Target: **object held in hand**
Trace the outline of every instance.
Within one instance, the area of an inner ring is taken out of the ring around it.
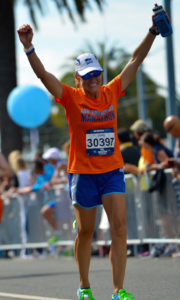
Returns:
[[[174,168],[175,166],[175,162],[170,160],[168,162],[168,167],[170,168]]]
[[[165,11],[164,10],[163,6],[158,6],[158,4],[155,4],[155,8],[154,6],[153,11],[156,15],[154,19],[154,22],[158,30],[162,37],[167,37],[171,35],[173,33],[171,25],[168,17]]]

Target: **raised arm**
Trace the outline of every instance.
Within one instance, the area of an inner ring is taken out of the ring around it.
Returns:
[[[157,36],[149,32],[148,33],[144,39],[138,47],[134,51],[130,60],[121,73],[122,87],[122,91],[128,86],[134,77],[140,65],[143,61],[147,55],[156,37]],[[156,15],[155,13],[152,17],[152,20],[153,24],[151,28],[152,29],[155,31],[156,31],[156,27],[154,21]]]
[[[43,65],[38,57],[34,51],[32,54],[27,55],[27,57],[33,70],[37,76],[42,82],[49,92],[54,96],[60,99],[61,99],[62,95],[62,90],[63,88],[61,83],[55,76],[50,73],[46,71]],[[33,36],[33,31],[30,25],[28,24],[27,24],[22,26],[17,30],[19,37],[20,40],[23,45],[25,50],[32,49],[28,52],[31,53],[32,51],[33,46],[32,42]]]

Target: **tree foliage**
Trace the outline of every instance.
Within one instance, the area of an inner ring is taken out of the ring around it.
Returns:
[[[71,1],[67,0],[52,0],[60,14],[61,14],[65,11],[67,12],[70,19],[74,24],[75,22],[74,14],[77,13],[82,21],[86,21],[85,14],[86,9],[91,9],[92,7],[92,2],[96,3],[101,12],[103,8],[103,4],[106,2],[103,0],[75,0]],[[38,28],[37,15],[37,10],[39,10],[41,14],[44,14],[44,9],[46,2],[46,0],[24,0],[25,5],[28,7],[31,19],[36,29]],[[73,1],[73,5],[69,3]]]

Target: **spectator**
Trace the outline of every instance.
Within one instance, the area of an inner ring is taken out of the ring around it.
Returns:
[[[26,162],[22,156],[16,155],[18,156],[14,158],[14,162],[16,171],[17,179],[18,177],[19,188],[23,188],[27,187],[32,186],[31,175],[31,171],[28,167],[27,163]],[[24,198],[22,198],[20,209],[21,217],[21,235],[23,243],[26,244],[27,242],[27,234],[28,236],[27,227],[27,222],[28,215],[26,210],[27,210],[24,202]],[[26,258],[26,249],[21,249],[20,254],[21,258]]]
[[[42,161],[39,161],[37,160],[33,162],[34,166],[34,172],[36,176],[36,183],[31,186],[29,186],[22,188],[17,189],[17,192],[20,194],[25,194],[33,191],[36,192],[42,189],[46,182],[48,182],[49,176],[45,173]]]
[[[43,152],[41,151],[37,151],[34,157],[34,161],[36,161],[37,160],[42,162],[43,163],[44,173],[46,177],[48,182],[50,181],[53,176],[55,168],[53,164],[49,163],[46,159],[43,158]],[[32,174],[34,178],[34,182],[36,181],[36,177],[35,174]]]
[[[8,159],[10,166],[14,173],[13,178],[14,183],[14,187],[17,188],[19,187],[18,176],[17,178],[16,172],[18,171],[17,168],[17,158],[20,157],[22,158],[22,154],[21,151],[17,150],[12,151],[9,155],[8,158]]]
[[[171,115],[164,120],[164,127],[167,133],[171,134],[173,138],[177,138],[176,145],[174,150],[174,154],[175,158],[167,161],[167,164],[172,166],[175,167],[172,172],[172,175],[178,179],[179,181],[180,179],[180,150],[179,146],[180,142],[179,140],[180,136],[180,120],[177,116]],[[180,252],[172,254],[174,255],[171,256],[175,258],[180,258]],[[178,195],[177,200],[179,200],[178,197],[179,197]]]
[[[13,173],[6,159],[2,153],[0,152],[0,186],[1,190],[0,193],[1,195],[3,191],[6,190],[7,184],[9,187],[9,179],[12,179],[13,177]],[[3,216],[3,201],[1,197],[0,198],[0,223],[1,223]],[[6,258],[9,258],[7,249],[6,251],[5,249],[3,256]]]
[[[165,185],[166,179],[165,175],[162,169],[167,167],[166,164],[167,159],[172,158],[173,156],[173,152],[165,146],[163,145],[159,136],[158,135],[154,135],[151,133],[145,133],[141,136],[140,143],[141,145],[147,149],[151,150],[152,151],[155,162],[155,164],[151,164],[148,168],[148,171],[154,170],[158,170],[159,174],[157,172],[154,176],[154,182],[151,186],[149,190],[151,192],[158,189],[162,193],[164,189]],[[173,228],[171,222],[167,213],[167,209],[166,204],[165,202],[160,201],[161,213],[160,217],[166,234],[168,238],[172,237],[173,233]],[[161,255],[166,256],[173,253],[175,250],[175,245],[171,244],[167,245],[162,244],[162,245],[154,247],[152,252],[154,257]],[[163,198],[161,197],[164,201],[164,197]]]
[[[52,158],[54,159],[58,159],[58,162],[56,162],[57,165],[55,170],[54,175],[50,182],[46,184],[47,189],[48,188],[52,185],[63,183],[65,184],[68,183],[67,170],[67,166],[61,161],[59,161],[60,155],[59,150],[56,148],[50,148],[54,150],[49,150],[43,157],[50,161],[52,164]],[[54,232],[54,236],[48,240],[48,244],[52,244],[58,241],[59,237],[62,233],[61,231],[57,229],[56,220],[54,216],[55,216],[55,210],[56,200],[53,200],[48,203],[41,209],[41,213],[42,215],[47,221],[52,228]],[[68,158],[69,154],[70,144],[70,140],[68,140],[62,147],[62,148],[66,153]],[[60,177],[60,172],[64,170],[64,175]]]
[[[0,151],[0,181],[3,177],[7,176],[5,177],[11,178],[13,177],[13,173],[10,167],[3,154]]]
[[[39,150],[35,153],[33,161],[34,160],[35,161],[36,160],[40,160],[44,163],[46,163],[46,161],[42,158],[43,154],[43,151]]]
[[[167,117],[164,122],[164,127],[167,133],[171,134],[174,138],[180,138],[180,119],[176,116],[172,116],[174,115]],[[173,176],[179,179],[180,181],[180,158],[179,160],[180,154],[179,143],[179,139],[176,141],[176,145],[174,150],[175,156],[175,158],[167,161],[167,165],[169,165],[169,166],[173,164],[173,168],[174,166],[175,168],[173,171]]]
[[[167,117],[164,122],[164,127],[167,133],[169,133],[175,138],[179,138],[180,136],[180,119],[176,116],[170,115],[172,116]]]
[[[36,192],[43,189],[48,184],[50,179],[51,181],[51,177],[49,177],[50,174],[44,170],[44,165],[41,159],[41,161],[36,160],[35,162],[34,160],[34,170],[33,170],[36,176],[36,183],[31,186],[30,186],[23,188],[18,189],[17,192],[20,194],[25,194],[33,191]],[[55,221],[52,215],[54,213],[55,207],[55,201],[53,200],[47,205],[45,205],[41,211],[41,213],[46,220],[47,218],[47,220],[55,231],[55,237],[57,236],[56,227]],[[59,165],[61,165],[61,163],[59,155],[59,151],[58,149],[54,150],[54,148],[50,148],[53,150],[45,154],[45,159],[46,159],[51,163],[57,165],[59,170]],[[55,240],[49,242],[55,243]],[[65,181],[67,184],[67,177]]]
[[[51,148],[46,152],[42,155],[42,158],[52,165],[55,166],[60,163],[62,163],[61,157],[60,155],[60,151],[59,149],[54,147],[55,148]]]
[[[16,190],[18,194],[23,195],[32,192],[37,192],[42,189],[45,184],[49,179],[49,175],[48,177],[46,173],[45,174],[43,162],[38,160],[35,160],[33,163],[34,166],[33,171],[34,175],[35,173],[36,180],[34,184],[29,186],[21,187]],[[22,207],[22,238],[25,243],[27,240],[26,224],[28,219],[28,214],[25,215],[25,219],[24,217],[24,213],[23,211],[24,207]],[[33,252],[34,256],[40,255],[38,251],[40,251],[41,253],[42,249],[33,249]],[[26,258],[26,252],[23,248],[20,254],[22,258]]]
[[[1,152],[0,155],[0,169],[1,167],[0,174],[0,194],[4,194],[3,193],[8,191],[9,189],[13,187],[14,183],[13,178],[14,175],[12,170],[9,165],[4,156]]]
[[[17,157],[16,163],[17,173],[16,173],[18,178],[19,186],[20,188],[32,185],[31,178],[31,173],[30,168],[29,170],[26,162],[23,157]]]
[[[2,186],[2,182],[3,182],[5,177],[7,178],[11,178],[13,177],[13,173],[10,167],[3,154],[1,152],[0,155],[0,181]],[[0,196],[0,222],[1,222],[3,214],[3,202]],[[1,192],[2,194],[2,189]]]
[[[134,166],[138,167],[138,163],[141,155],[139,148],[136,146],[134,146],[131,140],[129,132],[127,129],[119,129],[118,132],[118,136],[120,144],[120,148],[123,158],[125,164],[124,167],[124,171],[127,173],[131,173],[130,165],[132,165],[131,169]]]
[[[49,245],[50,244],[53,244],[58,241],[58,240],[62,233],[61,231],[57,229],[57,227],[55,215],[55,210],[56,200],[52,200],[44,206],[42,207],[41,212],[41,213],[43,217],[48,223],[52,228],[54,233],[53,237],[48,240]]]
[[[139,142],[140,142],[140,145],[146,149],[151,150],[154,158],[155,164],[151,164],[151,165],[147,167],[149,172],[150,171],[153,170],[157,170],[161,168],[165,167],[165,163],[167,159],[173,157],[173,155],[172,151],[162,144],[160,137],[157,135],[153,135],[152,133],[148,132],[142,135]]]
[[[53,185],[61,183],[66,183],[68,182],[67,175],[67,166],[61,159],[60,154],[60,150],[57,148],[51,148],[44,154],[42,155],[43,159],[47,160],[50,165],[54,167],[54,171],[52,177],[49,181],[49,182],[43,187],[47,189],[49,188]]]
[[[138,141],[139,141],[142,135],[146,132],[151,132],[151,129],[150,129],[145,121],[138,119],[140,120],[135,121],[131,127],[130,128],[131,131],[133,131],[134,135]],[[140,163],[141,167],[139,168],[143,169],[147,168],[145,167],[147,166],[154,163],[154,159],[152,153],[152,151],[143,147],[141,147],[141,159]]]
[[[152,164],[156,163],[155,162],[153,155],[152,148],[145,148],[143,144],[139,145],[141,148],[141,157],[139,161],[137,170],[133,167],[134,174],[142,174],[139,179],[140,181],[140,188],[142,196],[144,194],[145,200],[147,191],[150,187],[150,180],[148,175],[147,172]],[[129,128],[133,131],[134,135],[138,141],[140,140],[142,136],[146,133],[151,133],[151,129],[150,129],[145,121],[141,120],[138,120]],[[151,224],[150,215],[149,217],[150,204],[148,201],[146,204],[146,208],[145,215],[146,223],[145,227],[147,232],[149,232]],[[143,257],[149,255],[149,245],[147,244],[143,244],[145,245],[141,245],[141,249],[139,255]]]

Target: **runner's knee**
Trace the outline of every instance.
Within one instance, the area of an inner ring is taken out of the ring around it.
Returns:
[[[78,234],[79,238],[83,239],[87,241],[91,240],[93,236],[94,232],[94,226],[92,227],[88,227],[84,228],[82,227],[78,229]]]
[[[126,238],[127,234],[127,230],[126,221],[125,219],[120,220],[116,219],[116,221],[115,219],[111,225],[111,234],[112,238]]]
[[[46,218],[48,215],[49,217],[50,212],[50,208],[48,206],[44,206],[41,210],[40,212],[43,217]]]

